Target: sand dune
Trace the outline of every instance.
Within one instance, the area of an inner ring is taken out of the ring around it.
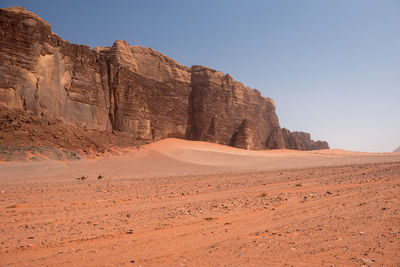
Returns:
[[[100,174],[105,175],[111,179],[123,179],[195,175],[199,175],[228,172],[248,171],[329,166],[336,166],[348,164],[389,162],[400,161],[400,155],[391,153],[381,154],[354,152],[339,150],[298,151],[294,150],[271,150],[261,151],[245,150],[222,145],[198,141],[191,141],[169,138],[142,147],[138,150],[134,149],[122,151],[119,155],[108,155],[94,159],[87,159],[75,161],[58,161],[52,160],[35,162],[0,162],[0,183],[6,182],[23,181],[68,181],[80,175],[89,175],[89,177],[96,177]]]

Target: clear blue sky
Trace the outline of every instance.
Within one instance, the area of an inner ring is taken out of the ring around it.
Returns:
[[[188,0],[130,1],[49,1],[14,1],[0,0],[1,7],[18,5],[36,13],[50,23],[54,32],[70,42],[98,46],[111,46],[116,39],[126,40],[132,45],[146,46],[160,51],[184,65],[205,65],[231,75],[249,87],[256,88],[265,96],[272,97],[275,101],[281,126],[294,130],[310,132],[314,139],[327,140],[332,148],[377,152],[392,151],[400,145],[400,0],[337,0],[333,1],[311,0],[276,0],[272,1],[228,0],[192,1]]]

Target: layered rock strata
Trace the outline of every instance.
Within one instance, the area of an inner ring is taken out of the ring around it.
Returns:
[[[131,46],[125,41],[116,41],[112,47],[98,47],[92,50],[89,46],[72,44],[62,39],[52,32],[49,24],[36,15],[19,7],[0,9],[0,105],[3,113],[19,110],[32,116],[51,118],[60,120],[63,124],[103,133],[116,134],[131,138],[133,143],[146,143],[169,137],[185,138],[191,140],[200,140],[229,145],[246,149],[264,149],[285,148],[305,150],[328,148],[328,143],[319,141],[314,142],[307,133],[292,132],[280,128],[272,99],[262,96],[257,90],[249,88],[236,81],[229,75],[201,66],[186,67],[150,48]]]

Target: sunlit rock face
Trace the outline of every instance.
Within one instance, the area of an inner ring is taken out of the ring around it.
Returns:
[[[150,48],[131,46],[125,41],[116,41],[112,47],[97,47],[93,50],[89,46],[72,44],[62,39],[52,32],[48,23],[33,13],[19,7],[0,9],[0,105],[4,111],[18,109],[37,116],[55,117],[65,123],[91,130],[117,132],[131,136],[140,143],[151,142],[168,137],[172,137],[213,142],[248,149],[265,149],[286,148],[304,150],[328,148],[328,143],[319,141],[313,142],[308,133],[292,132],[280,128],[273,100],[262,96],[257,90],[249,88],[236,81],[229,75],[201,66],[186,67]]]

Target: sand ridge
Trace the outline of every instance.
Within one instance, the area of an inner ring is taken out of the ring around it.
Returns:
[[[0,162],[0,183],[20,181],[30,182],[51,181],[69,181],[79,175],[88,175],[93,178],[101,174],[105,175],[111,179],[127,179],[148,178],[189,175],[201,175],[218,173],[278,169],[313,167],[324,166],[336,166],[350,164],[389,162],[400,161],[400,155],[396,153],[377,154],[332,150],[302,151],[290,150],[267,150],[261,151],[245,150],[222,145],[198,141],[191,141],[169,138],[137,148],[120,150],[119,154],[111,153],[92,159],[58,161],[54,160],[23,162]]]

